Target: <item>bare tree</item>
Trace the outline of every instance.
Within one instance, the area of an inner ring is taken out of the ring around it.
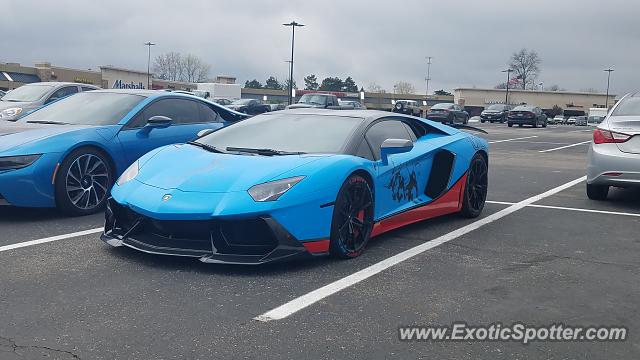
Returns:
[[[373,82],[369,84],[367,88],[367,91],[373,93],[384,93],[385,91],[380,85],[374,82]]]
[[[403,81],[400,81],[394,85],[395,92],[398,94],[415,94],[415,88],[411,83]]]
[[[180,53],[174,52],[171,52],[159,55],[155,59],[153,68],[154,76],[160,79],[174,81],[178,81],[183,77],[182,57]]]
[[[165,80],[176,81],[197,82],[206,81],[208,78],[210,66],[194,55],[190,54],[183,56],[179,53],[175,52],[170,52],[164,54],[158,55],[155,59],[153,68],[154,74],[157,78]]]
[[[536,51],[532,50],[529,51],[523,47],[520,51],[513,53],[509,65],[510,68],[514,70],[516,77],[521,80],[522,89],[526,89],[529,85],[534,87],[536,78],[538,77],[540,71],[539,66],[542,61],[539,57]]]
[[[199,82],[206,81],[209,75],[210,67],[208,64],[204,63],[201,59],[194,55],[190,54],[183,58],[182,63],[183,70],[182,73],[183,74],[182,81],[191,82]]]

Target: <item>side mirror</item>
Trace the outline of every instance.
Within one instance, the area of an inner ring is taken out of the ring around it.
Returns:
[[[413,147],[413,143],[411,140],[401,139],[387,139],[382,143],[380,151],[381,155],[381,160],[383,165],[388,165],[388,156],[392,154],[404,153],[411,151]]]
[[[173,120],[169,117],[156,115],[148,119],[146,126],[146,127],[153,128],[166,128],[170,126],[172,124]]]
[[[165,128],[169,127],[173,121],[171,118],[164,116],[157,116],[152,117],[148,119],[147,123],[140,131],[140,133],[146,136],[154,129],[158,129]]]
[[[197,134],[197,137],[198,139],[208,135],[214,132],[216,130],[212,129],[202,129],[204,130],[200,130]]]

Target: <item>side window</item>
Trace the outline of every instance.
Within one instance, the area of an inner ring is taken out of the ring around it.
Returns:
[[[89,87],[82,86],[81,89],[83,92],[86,91],[91,91],[96,90],[96,89]]]
[[[198,104],[194,101],[183,99],[162,99],[153,103],[144,110],[145,121],[154,116],[165,116],[170,118],[173,120],[173,124],[186,124],[202,122],[199,115]]]
[[[374,124],[366,133],[366,138],[374,153],[375,160],[380,158],[380,148],[383,142],[387,139],[404,139],[411,140],[411,137],[406,128],[403,122],[395,120],[386,120]]]
[[[358,147],[356,152],[356,156],[368,159],[373,161],[374,160],[374,156],[367,142],[363,139]]]
[[[145,126],[147,122],[148,118],[147,119],[144,115],[144,111],[140,111],[127,123],[126,128],[131,129],[137,128],[141,128]]]
[[[221,122],[223,121],[218,113],[210,107],[210,106],[203,103],[199,103],[198,106],[199,106],[200,116],[201,122],[213,123],[214,122]]]
[[[411,128],[411,126],[405,123],[402,124],[405,126],[405,127],[410,136],[412,141],[414,142],[418,139],[417,138],[415,131]]]
[[[49,103],[60,99],[78,92],[78,90],[77,86],[68,86],[60,89],[54,92],[47,101],[47,103]]]

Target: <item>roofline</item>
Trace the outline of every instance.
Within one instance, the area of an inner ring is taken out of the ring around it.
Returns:
[[[561,91],[539,90],[525,90],[521,89],[509,88],[509,92],[532,93],[559,94],[585,95],[606,96],[606,93],[594,93],[590,92],[570,91]],[[467,90],[474,91],[491,91],[506,92],[506,89],[481,88],[468,88],[464,87],[462,88],[456,88],[452,91],[463,91]],[[609,92],[609,97],[615,97],[618,95]]]

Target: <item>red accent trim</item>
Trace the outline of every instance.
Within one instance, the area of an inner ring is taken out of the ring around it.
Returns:
[[[623,175],[623,173],[619,172],[608,172],[603,174],[605,176],[613,176],[615,177]]]
[[[326,239],[324,240],[314,241],[304,242],[302,243],[308,252],[313,253],[325,253],[329,251],[330,241],[331,240]]]
[[[375,223],[372,232],[371,237],[376,236],[388,231],[420,221],[444,215],[458,212],[461,210],[465,187],[467,180],[467,173],[465,173],[447,192],[435,200],[423,206],[408,210]]]

